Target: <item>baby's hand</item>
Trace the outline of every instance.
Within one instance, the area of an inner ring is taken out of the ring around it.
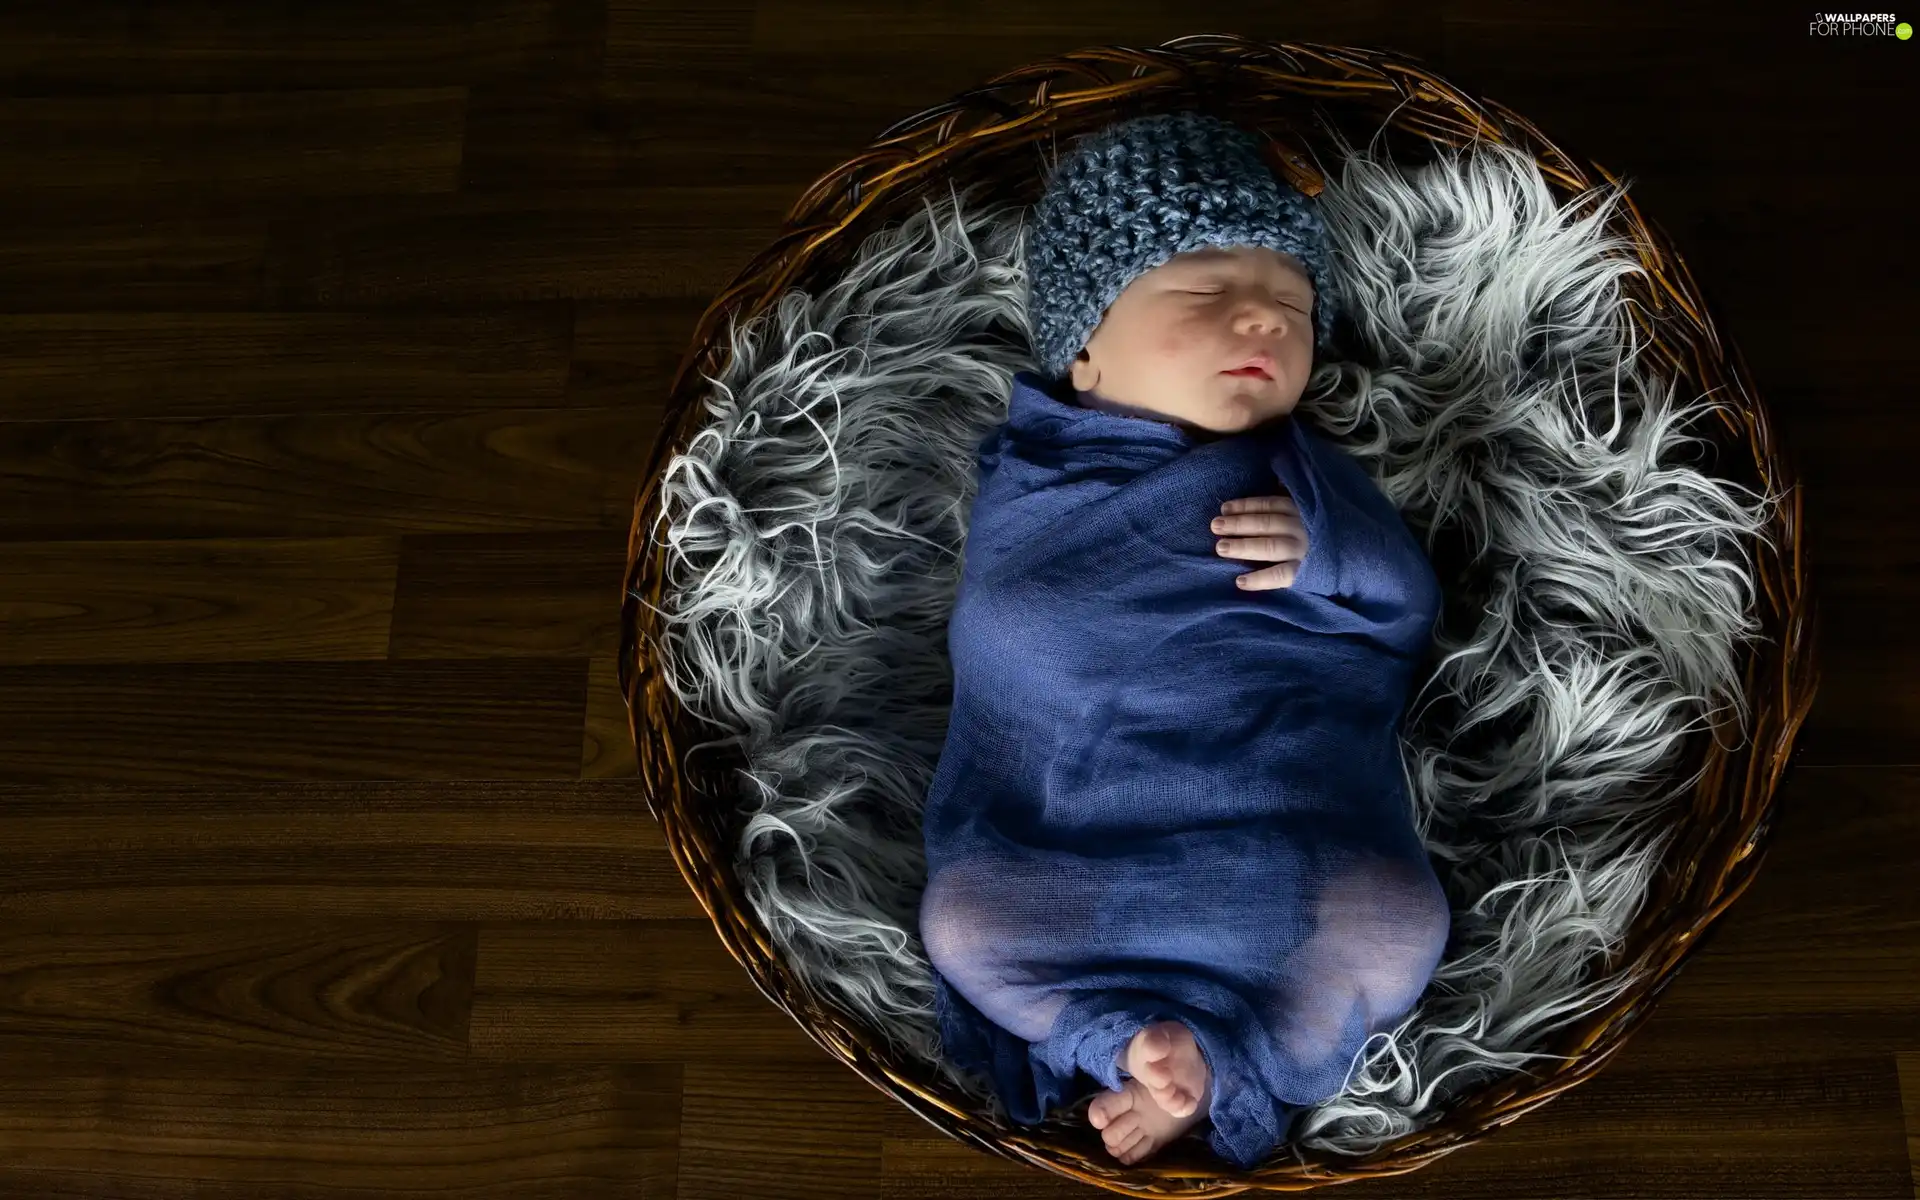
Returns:
[[[1259,560],[1278,564],[1237,577],[1236,584],[1246,590],[1269,590],[1293,585],[1308,549],[1307,533],[1294,501],[1287,495],[1275,495],[1228,500],[1221,505],[1222,516],[1214,519],[1211,528],[1217,534],[1237,535],[1219,540],[1216,550],[1223,557]]]

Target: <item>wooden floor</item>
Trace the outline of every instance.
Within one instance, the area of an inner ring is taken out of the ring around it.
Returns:
[[[640,470],[676,360],[705,304],[767,240],[802,187],[893,122],[1012,66],[1091,43],[1147,45],[1194,31],[1398,47],[1635,181],[1636,201],[1673,234],[1803,464],[1826,680],[1786,785],[1768,865],[1623,1054],[1599,1078],[1420,1173],[1341,1189],[1343,1197],[1913,1197],[1920,1120],[1920,505],[1914,101],[1920,46],[1809,37],[1800,7],[1644,3],[1587,13],[1514,0],[1293,4],[855,0],[204,0],[188,3],[9,0],[0,7],[0,1193],[8,1197],[1017,1198],[1106,1194],[953,1144],[829,1058],[750,986],[681,882],[641,802],[614,666],[625,534]]]

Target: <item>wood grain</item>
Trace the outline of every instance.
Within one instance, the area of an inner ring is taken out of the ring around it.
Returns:
[[[433,922],[686,919],[704,914],[669,859],[662,836],[628,781],[499,781],[472,779],[424,782],[281,780],[262,784],[0,785],[0,926],[11,934],[53,923],[71,929],[92,920],[103,930],[190,928],[219,919]]]
[[[197,418],[329,413],[455,412],[489,408],[561,407],[567,403],[574,316],[567,302],[450,312],[297,312],[8,314],[0,317],[0,357],[8,362],[9,386],[0,397],[0,420],[11,422],[147,418]]]

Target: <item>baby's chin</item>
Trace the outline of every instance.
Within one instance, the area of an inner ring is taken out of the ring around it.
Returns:
[[[1220,433],[1240,432],[1288,416],[1298,404],[1299,395],[1272,384],[1230,389],[1215,409],[1219,417],[1205,423]]]

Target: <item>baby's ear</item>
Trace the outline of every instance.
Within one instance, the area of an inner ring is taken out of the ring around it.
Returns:
[[[1089,390],[1097,381],[1097,377],[1092,373],[1090,353],[1084,347],[1069,366],[1067,376],[1076,390]]]

